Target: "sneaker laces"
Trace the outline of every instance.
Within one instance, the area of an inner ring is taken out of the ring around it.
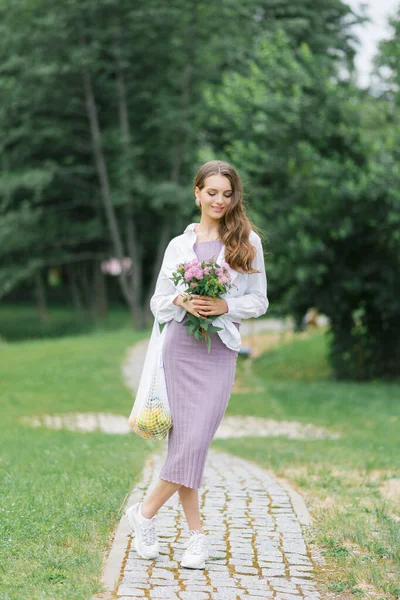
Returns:
[[[153,516],[153,519],[148,525],[141,521],[140,524],[143,535],[144,540],[147,545],[151,545],[155,543],[157,538],[155,527],[154,518]]]
[[[203,554],[205,550],[206,544],[207,542],[205,534],[199,532],[194,530],[190,530],[190,537],[188,545],[188,549],[190,549],[192,553],[197,554]]]

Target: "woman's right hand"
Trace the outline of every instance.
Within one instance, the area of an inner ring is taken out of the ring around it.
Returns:
[[[175,304],[186,309],[186,310],[192,314],[197,317],[206,318],[198,312],[196,308],[194,302],[196,301],[189,299],[192,297],[188,294],[183,293],[181,294],[175,298],[174,303]]]

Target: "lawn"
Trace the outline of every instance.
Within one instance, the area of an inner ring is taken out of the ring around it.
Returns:
[[[101,433],[77,433],[34,428],[22,423],[19,418],[47,413],[78,411],[106,411],[128,416],[134,399],[121,381],[120,365],[127,348],[140,338],[132,329],[52,340],[0,345],[0,600],[88,599],[101,588],[100,575],[102,561],[109,548],[109,540],[118,522],[124,500],[140,474],[146,456],[153,444],[134,435],[108,435]]]
[[[86,333],[116,330],[130,326],[130,313],[123,307],[113,306],[105,318],[96,320],[86,315],[80,316],[72,307],[51,305],[49,309],[49,321],[43,321],[39,320],[36,306],[29,304],[14,305],[1,303],[0,311],[0,339],[10,342],[50,338],[60,338],[66,336],[82,335]]]
[[[333,381],[326,359],[326,336],[320,332],[284,345],[262,355],[251,363],[239,362],[237,376],[242,381],[258,390],[252,393],[232,394],[226,414],[235,415],[247,414],[280,420],[287,419],[323,426],[340,434],[340,439],[299,441],[276,437],[266,438],[245,438],[213,441],[213,446],[256,462],[283,477],[304,496],[314,522],[307,532],[309,546],[327,562],[317,569],[318,580],[326,583],[326,593],[331,592],[334,598],[361,598],[392,599],[400,597],[400,472],[399,468],[400,458],[400,383],[358,383]]]
[[[160,445],[133,435],[112,435],[31,428],[19,419],[46,413],[106,411],[128,416],[133,400],[122,381],[120,367],[127,348],[149,331],[138,334],[128,328],[52,340],[41,340],[0,345],[0,600],[64,600],[89,600],[100,588],[101,567],[125,500],[140,473],[148,452]],[[340,439],[299,441],[281,437],[214,440],[213,446],[254,461],[283,477],[304,496],[314,521],[306,533],[310,549],[326,561],[318,566],[316,576],[327,591],[325,598],[358,598],[393,599],[399,596],[399,501],[394,491],[400,480],[399,461],[400,385],[396,383],[357,383],[333,381],[326,359],[326,338],[318,331],[307,338],[284,344],[253,360],[239,358],[237,378],[245,388],[254,387],[254,392],[233,393],[226,414],[247,414],[321,425],[340,434]]]

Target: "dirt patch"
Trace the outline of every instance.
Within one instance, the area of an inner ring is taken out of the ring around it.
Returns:
[[[392,478],[394,479],[389,479],[383,483],[384,484],[380,487],[380,491],[383,497],[390,501],[397,503],[400,503],[400,478]]]
[[[265,352],[284,343],[288,343],[296,339],[304,339],[310,336],[310,332],[306,331],[295,333],[289,330],[278,332],[266,332],[249,335],[242,337],[242,346],[245,347],[251,348],[251,358],[256,358]]]

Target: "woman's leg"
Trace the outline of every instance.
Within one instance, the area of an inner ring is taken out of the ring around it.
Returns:
[[[152,518],[161,507],[182,485],[178,484],[161,479],[160,478],[156,485],[149,495],[144,500],[141,507],[143,516],[148,519]]]
[[[198,496],[198,489],[193,488],[189,488],[183,485],[182,484],[178,491],[180,498],[184,511],[188,524],[190,530],[197,530],[201,533],[204,533],[200,520],[200,516]]]

